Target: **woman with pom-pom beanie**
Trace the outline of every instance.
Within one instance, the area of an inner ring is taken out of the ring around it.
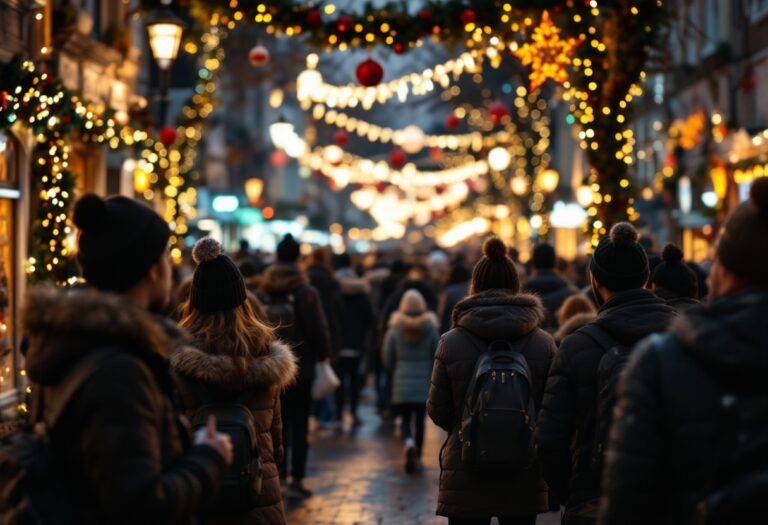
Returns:
[[[680,312],[699,304],[698,278],[694,271],[684,262],[684,254],[678,246],[670,243],[665,246],[662,252],[662,261],[653,271],[651,281],[653,291],[670,305]]]
[[[534,525],[537,514],[548,511],[547,490],[537,460],[523,471],[488,474],[472,471],[462,462],[462,447],[457,434],[467,388],[483,348],[483,344],[472,344],[473,339],[486,344],[500,340],[514,342],[527,338],[520,351],[525,357],[531,372],[533,401],[537,412],[542,401],[547,374],[555,351],[555,345],[550,335],[538,328],[545,315],[540,299],[535,296],[520,293],[520,283],[514,262],[507,256],[507,248],[501,240],[492,237],[483,245],[483,256],[473,269],[470,287],[470,296],[457,304],[453,311],[453,329],[443,336],[437,349],[427,407],[430,418],[450,434],[441,453],[441,471],[437,514],[449,517],[449,524],[490,523],[492,517],[498,517],[501,524]]]
[[[726,219],[717,247],[711,274],[710,305],[688,309],[667,334],[644,341],[635,351],[624,376],[617,404],[617,414],[606,457],[600,522],[604,525],[620,525],[702,523],[752,524],[764,522],[765,506],[766,439],[768,424],[768,322],[768,179],[760,178],[753,183],[750,200],[742,204]]]
[[[602,456],[598,444],[597,429],[610,424],[610,413],[597,415],[598,367],[604,355],[617,349],[630,349],[638,342],[651,334],[665,331],[676,314],[675,310],[645,287],[649,278],[647,253],[638,242],[638,232],[629,223],[617,223],[595,249],[590,266],[593,292],[601,306],[595,320],[563,339],[547,380],[546,392],[537,430],[538,449],[547,482],[565,508],[563,523],[567,525],[596,524],[599,497]]]
[[[280,393],[294,382],[297,371],[296,357],[288,346],[276,339],[273,328],[260,321],[247,298],[244,279],[234,262],[224,253],[221,245],[213,238],[203,238],[195,244],[192,255],[197,264],[192,281],[189,299],[182,306],[181,326],[191,334],[196,347],[184,347],[171,355],[171,366],[177,377],[181,407],[192,422],[201,406],[213,403],[226,406],[242,404],[249,408],[256,437],[255,445],[262,461],[261,493],[257,503],[247,510],[235,513],[229,508],[214,505],[209,508],[203,520],[204,525],[223,523],[231,525],[256,523],[285,524],[285,519],[280,488],[278,465],[283,455]]]

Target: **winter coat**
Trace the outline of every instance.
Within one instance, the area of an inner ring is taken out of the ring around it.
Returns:
[[[599,362],[606,351],[581,329],[564,339],[551,367],[537,429],[538,450],[548,484],[559,497],[571,514],[579,513],[578,506],[595,500],[599,495],[600,485],[599,481],[600,473],[595,471],[593,456],[597,393],[597,371]],[[589,324],[599,327],[619,343],[630,347],[648,335],[665,331],[676,315],[675,311],[648,289],[636,289],[617,294],[601,307],[595,320]],[[568,515],[563,523],[568,523]]]
[[[299,370],[297,382],[305,385],[313,381],[315,374],[315,364],[330,357],[332,353],[330,335],[318,292],[313,287],[309,285],[306,276],[294,265],[278,263],[269,267],[264,275],[259,293],[260,296],[275,297],[289,295],[293,297],[296,325],[292,330],[294,334],[294,340],[286,341],[293,349],[298,358]]]
[[[251,411],[256,426],[258,451],[263,462],[262,493],[258,506],[245,515],[233,516],[207,515],[204,520],[205,525],[224,523],[228,525],[243,524],[281,525],[286,523],[280,489],[280,483],[277,465],[283,460],[282,427],[280,405],[280,392],[293,382],[297,372],[296,357],[287,346],[279,342],[273,342],[265,354],[248,358],[243,372],[230,349],[219,347],[214,355],[190,346],[182,348],[171,356],[171,366],[178,379],[178,396],[181,408],[190,420],[201,406],[209,402],[224,403],[233,402],[245,393],[251,393],[247,406]],[[204,389],[206,395],[200,394],[200,389]]]
[[[224,459],[212,447],[205,445],[191,446],[189,430],[174,413],[172,380],[165,355],[170,341],[159,323],[147,312],[118,296],[89,289],[67,290],[42,287],[30,291],[23,312],[23,328],[29,339],[26,369],[34,389],[42,388],[43,406],[50,408],[56,402],[58,385],[74,370],[80,357],[109,351],[93,373],[73,396],[49,433],[53,453],[60,463],[71,501],[81,514],[78,524],[194,524],[200,508],[214,491],[225,467]]]
[[[393,372],[392,385],[392,404],[412,403],[424,404],[428,397],[432,367],[438,342],[440,337],[438,332],[439,322],[434,312],[426,312],[417,316],[412,316],[396,311],[390,320],[389,327],[384,339],[383,350],[383,361],[385,366]]]
[[[441,472],[437,514],[452,517],[510,516],[536,514],[547,510],[547,488],[536,460],[530,468],[520,472],[495,475],[485,473],[481,474],[465,470],[461,457],[461,445],[458,438],[458,431],[465,394],[481,350],[469,343],[460,331],[464,330],[489,343],[498,340],[515,341],[532,333],[521,353],[526,357],[531,373],[533,401],[538,412],[544,391],[547,373],[555,351],[555,345],[550,335],[538,328],[545,315],[541,301],[533,295],[515,295],[502,291],[487,291],[469,297],[455,306],[453,321],[455,327],[441,338],[436,355],[427,407],[431,420],[449,433],[441,458]]]
[[[457,303],[465,298],[468,294],[470,282],[451,284],[446,287],[441,298],[440,313],[441,324],[440,328],[442,333],[448,332],[452,327],[452,319],[453,309]]]
[[[340,283],[342,302],[341,323],[343,327],[341,346],[343,353],[349,358],[349,351],[357,351],[359,356],[363,355],[369,340],[369,336],[375,328],[376,320],[371,300],[371,289],[367,279],[361,278],[351,269],[343,269],[334,274]]]
[[[699,300],[688,297],[684,297],[677,294],[664,288],[657,288],[653,291],[656,295],[666,301],[668,305],[676,309],[679,313],[683,313],[693,307],[701,304]]]
[[[579,293],[578,289],[551,270],[537,270],[535,274],[526,281],[523,286],[524,292],[538,295],[541,299],[546,311],[546,317],[541,327],[547,330],[554,331],[557,327],[556,314],[566,299],[572,295]]]
[[[386,332],[389,320],[394,312],[398,309],[401,300],[406,291],[413,289],[419,291],[424,298],[427,304],[428,311],[437,311],[438,301],[437,297],[432,288],[427,282],[415,280],[404,280],[388,298],[385,303],[379,314],[379,326],[382,334]]]
[[[620,384],[616,415],[609,443],[603,480],[604,491],[601,512],[601,523],[605,525],[672,525],[692,523],[697,503],[710,494],[710,482],[724,463],[724,455],[734,454],[736,447],[722,445],[737,442],[738,425],[724,424],[723,401],[745,392],[767,399],[768,395],[768,322],[768,292],[753,290],[717,299],[710,306],[691,308],[672,326],[670,333],[644,341],[634,353]],[[764,523],[764,509],[760,508],[747,523]],[[748,463],[751,468],[759,466],[754,453]],[[768,427],[763,408],[762,428]]]
[[[596,313],[581,313],[575,315],[566,321],[555,333],[553,337],[556,343],[560,345],[565,338],[590,323],[594,321],[597,315]]]
[[[311,286],[315,288],[318,292],[326,319],[331,340],[331,345],[334,357],[342,347],[343,327],[341,320],[343,306],[340,288],[340,284],[331,272],[322,266],[310,266],[306,272]]]

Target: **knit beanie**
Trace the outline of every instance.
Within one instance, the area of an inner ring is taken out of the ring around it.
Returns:
[[[611,291],[618,292],[644,287],[649,280],[649,266],[646,252],[638,242],[639,236],[634,227],[628,223],[622,222],[614,225],[611,229],[609,235],[602,239],[595,250],[590,263],[590,271],[599,284]]]
[[[766,261],[768,261],[768,178],[758,178],[753,183],[750,193],[750,199],[739,206],[726,220],[717,245],[716,254],[718,259],[727,269],[755,286],[768,287],[768,271],[766,271]]]
[[[190,303],[192,307],[202,312],[215,312],[231,310],[243,304],[246,300],[246,290],[244,280],[238,268],[230,258],[224,254],[221,244],[212,238],[208,237],[200,240],[195,244],[192,254],[197,266],[194,273],[190,295]]]
[[[681,249],[677,246],[670,243],[665,246],[662,252],[662,262],[656,266],[652,274],[651,282],[657,287],[666,289],[682,297],[686,297],[698,299],[698,279],[696,275],[683,261],[684,255]]]
[[[533,267],[538,270],[550,270],[555,267],[556,255],[554,248],[551,245],[544,243],[535,246],[532,256]]]
[[[515,264],[508,255],[504,242],[494,236],[485,241],[482,249],[483,256],[474,267],[472,274],[471,290],[473,294],[488,290],[503,289],[518,293],[520,289],[520,283]]]
[[[160,259],[167,249],[171,233],[168,224],[155,212],[143,203],[121,196],[117,196],[104,199],[94,194],[86,194],[74,205],[73,222],[79,230],[77,259],[85,280],[100,290],[122,293],[136,285]]]
[[[409,289],[404,294],[401,299],[398,310],[399,312],[408,316],[417,316],[427,312],[427,304],[422,294],[417,289]]]
[[[277,246],[277,261],[291,263],[296,262],[300,256],[300,245],[289,232]]]

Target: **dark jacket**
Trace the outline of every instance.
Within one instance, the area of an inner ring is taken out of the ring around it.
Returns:
[[[564,339],[551,367],[537,429],[537,442],[547,481],[571,514],[580,513],[579,505],[594,501],[599,495],[599,473],[592,461],[593,455],[597,394],[596,389],[598,364],[606,349],[601,347],[581,329]],[[617,294],[602,306],[597,317],[590,325],[596,325],[620,344],[630,347],[648,335],[665,331],[675,316],[675,311],[648,289],[636,289]],[[568,514],[564,522],[568,524]]]
[[[316,363],[332,356],[330,335],[318,292],[313,287],[309,285],[307,277],[294,265],[278,263],[270,266],[264,275],[259,292],[261,296],[275,297],[285,295],[292,295],[295,310],[296,324],[293,330],[295,340],[285,341],[292,347],[298,358],[299,367],[298,382],[303,384],[310,383],[314,379]]]
[[[333,352],[335,356],[342,347],[343,327],[341,320],[343,306],[340,287],[340,284],[331,272],[322,266],[310,266],[306,272],[311,286],[315,288],[318,292],[326,319],[331,340],[331,345]]]
[[[52,448],[68,481],[67,489],[81,514],[78,524],[196,524],[196,516],[201,506],[215,489],[225,467],[223,459],[210,445],[191,446],[188,429],[174,413],[172,380],[165,355],[170,342],[160,324],[148,313],[117,296],[89,289],[65,290],[43,287],[30,291],[24,308],[23,327],[31,342],[25,365],[34,388],[43,388],[44,406],[55,404],[57,387],[76,366],[80,357],[99,352],[111,352],[70,400],[50,434]]]
[[[670,333],[644,341],[634,353],[620,384],[615,424],[612,428],[603,480],[604,494],[601,511],[601,523],[607,525],[672,525],[692,523],[696,504],[711,492],[710,485],[716,473],[724,464],[724,456],[737,453],[738,426],[724,423],[723,402],[744,393],[768,398],[768,322],[768,291],[747,291],[718,299],[709,306],[689,309],[673,326]],[[764,508],[760,508],[746,523],[764,523]],[[749,468],[760,468],[754,454],[747,463]],[[763,434],[767,424],[764,409],[761,413]],[[745,523],[734,516],[730,523]]]
[[[458,438],[458,430],[464,398],[480,352],[477,347],[469,343],[461,331],[466,330],[485,341],[506,340],[512,342],[533,333],[522,351],[527,360],[532,375],[533,397],[537,411],[543,397],[547,373],[556,348],[551,336],[538,328],[544,316],[544,311],[539,298],[529,295],[514,295],[501,291],[486,291],[470,297],[458,303],[454,310],[454,329],[443,336],[439,344],[434,364],[427,408],[431,419],[439,426],[450,433],[441,456],[441,472],[437,514],[452,517],[512,516],[536,514],[547,510],[547,487],[542,477],[538,462],[523,472],[498,475],[480,474],[465,470],[461,458],[461,445]]]
[[[667,304],[676,309],[679,313],[683,313],[693,307],[701,304],[699,300],[688,297],[681,296],[664,288],[656,288],[654,291],[655,294],[667,302]]]
[[[560,345],[566,337],[595,320],[597,313],[581,313],[575,315],[569,319],[554,333],[553,337],[556,343]]]
[[[579,293],[578,289],[551,270],[537,270],[535,274],[526,281],[523,286],[523,291],[538,295],[541,299],[546,311],[546,317],[541,327],[547,330],[554,331],[557,327],[556,314],[566,299],[572,295]]]
[[[177,383],[180,405],[186,416],[191,419],[199,408],[208,402],[224,403],[233,402],[242,394],[250,392],[251,396],[247,404],[253,415],[257,434],[257,445],[263,464],[263,477],[262,494],[258,506],[248,513],[240,516],[206,516],[203,523],[207,524],[225,523],[229,525],[242,524],[273,524],[278,525],[286,523],[280,489],[280,483],[277,466],[283,459],[282,430],[280,403],[280,392],[294,381],[297,370],[296,359],[290,348],[280,342],[273,342],[264,355],[246,358],[244,369],[228,348],[217,348],[217,354],[207,353],[191,346],[183,347],[171,356],[171,367],[178,377]],[[205,394],[199,392],[204,388]]]
[[[467,297],[469,290],[470,282],[463,282],[450,285],[445,288],[440,301],[439,312],[441,323],[441,333],[447,333],[452,327],[452,320],[453,308],[462,300]]]
[[[370,341],[369,337],[375,329],[376,320],[371,300],[371,288],[366,279],[359,277],[352,269],[341,269],[335,275],[340,284],[342,303],[341,323],[343,328],[341,347],[346,354],[351,351],[358,351],[360,356],[364,355],[366,348]]]

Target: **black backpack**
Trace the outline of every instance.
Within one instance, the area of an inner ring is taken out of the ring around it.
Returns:
[[[246,512],[254,508],[259,504],[262,490],[263,463],[258,446],[256,425],[253,414],[246,404],[253,395],[253,391],[247,391],[241,394],[232,402],[214,402],[207,388],[203,384],[195,383],[196,395],[203,403],[195,412],[191,419],[192,428],[194,432],[206,427],[210,415],[215,416],[217,431],[230,436],[233,450],[233,461],[225,473],[213,501],[206,510],[215,514],[237,514]]]
[[[3,437],[0,441],[0,525],[68,525],[81,522],[78,510],[66,488],[69,482],[62,471],[49,441],[49,428],[53,428],[73,397],[104,361],[105,362],[118,351],[106,350],[92,353],[82,358],[67,376],[55,387],[33,387],[33,413],[30,418],[31,422],[26,428]],[[44,406],[44,398],[48,398],[52,401]]]
[[[474,346],[481,349],[481,354],[477,361],[465,395],[458,437],[462,447],[461,456],[465,467],[472,471],[487,472],[521,470],[527,467],[535,456],[534,438],[536,419],[532,390],[531,374],[526,359],[521,353],[530,339],[530,335],[511,343],[507,341],[495,341],[487,345],[465,330],[459,330]]]
[[[277,328],[277,334],[281,340],[294,344],[300,342],[300,335],[298,331],[296,310],[295,303],[295,295],[291,293],[270,295],[265,293],[260,293],[259,297],[263,305],[270,323]]]

